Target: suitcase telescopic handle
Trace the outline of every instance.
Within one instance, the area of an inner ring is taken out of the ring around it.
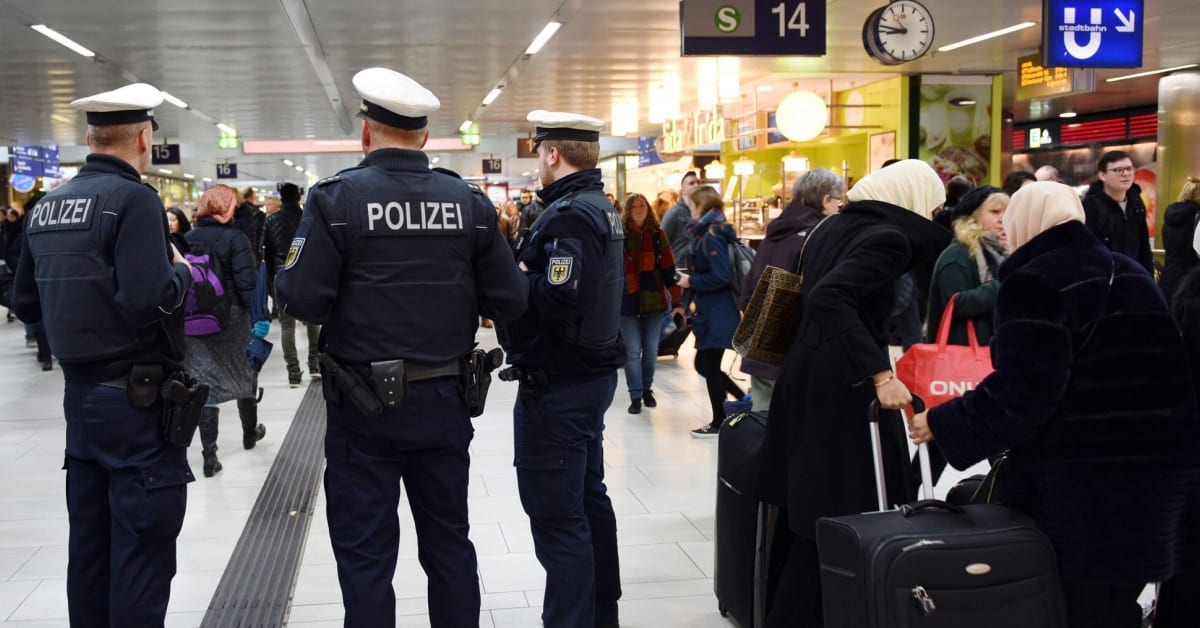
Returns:
[[[869,423],[874,466],[876,478],[877,500],[880,511],[887,510],[887,490],[884,470],[879,422],[882,414],[878,399],[872,399],[869,405],[867,414]],[[928,459],[927,447],[923,442],[920,446],[923,485],[927,499],[933,497],[932,482]],[[912,407],[915,413],[922,413],[927,409],[923,400],[918,395],[912,394]]]

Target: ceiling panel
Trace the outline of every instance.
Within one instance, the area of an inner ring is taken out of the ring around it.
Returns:
[[[186,144],[216,144],[216,120],[233,125],[244,139],[348,138],[339,119],[358,106],[350,77],[365,66],[382,65],[408,73],[440,96],[443,110],[431,119],[434,135],[452,136],[461,122],[475,114],[486,136],[522,136],[530,130],[524,114],[535,108],[570,109],[608,120],[615,96],[638,95],[645,134],[654,131],[647,121],[649,86],[672,74],[681,77],[683,107],[694,104],[696,59],[679,57],[678,0],[524,0],[518,3],[471,0],[424,2],[377,0],[211,0],[200,2],[147,0],[0,0],[0,143],[78,143],[84,131],[83,118],[67,106],[74,98],[109,89],[134,79],[150,82],[188,102],[195,111],[183,111],[165,104],[158,112],[163,137]],[[1015,58],[1038,50],[1040,27],[948,53],[936,53],[900,67],[884,67],[868,59],[861,46],[861,23],[878,2],[838,0],[828,3],[826,57],[742,58],[743,91],[751,99],[754,86],[770,82],[776,89],[759,95],[765,101],[778,100],[794,80],[822,92],[832,76],[864,83],[901,73],[1005,73],[1008,107],[1021,119],[1036,111],[1048,117],[1068,108],[1082,112],[1152,103],[1156,96],[1156,77],[1108,85],[1103,79],[1121,72],[1098,72],[1098,92],[1037,103],[1012,102]],[[1200,13],[1186,0],[1147,0],[1145,68],[1200,62]],[[936,18],[935,47],[1025,20],[1040,21],[1041,3],[1034,0],[924,0]],[[340,102],[332,105],[287,14],[290,5],[310,20]],[[80,57],[27,28],[32,23],[46,23],[99,53],[99,62]],[[537,56],[522,60],[524,48],[556,13],[566,24]],[[355,155],[324,155],[295,160],[325,175],[357,159]],[[292,172],[273,158],[256,158],[249,170],[268,178],[281,178]],[[484,109],[479,102],[497,84],[506,85],[500,98]],[[211,154],[184,168],[211,168]]]

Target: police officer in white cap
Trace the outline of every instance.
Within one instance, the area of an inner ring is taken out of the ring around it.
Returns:
[[[474,433],[470,418],[482,410],[479,398],[467,399],[476,379],[463,360],[471,358],[479,316],[508,322],[526,309],[528,289],[499,228],[494,207],[482,192],[451,175],[432,170],[422,149],[428,137],[427,115],[439,109],[438,98],[409,77],[384,68],[359,71],[352,81],[361,96],[363,162],[315,185],[275,286],[283,312],[304,322],[321,325],[322,375],[328,418],[325,483],[328,522],[341,586],[347,627],[384,628],[395,626],[395,597],[392,585],[400,533],[396,511],[404,481],[418,537],[420,561],[427,575],[430,624],[436,627],[478,626],[480,604],[476,554],[468,535],[468,446]]]
[[[67,501],[70,523],[67,577],[68,610],[72,627],[162,626],[175,570],[175,542],[184,518],[187,483],[193,480],[184,449],[163,439],[161,385],[182,364],[182,303],[192,280],[189,265],[168,242],[166,216],[157,192],[140,180],[140,172],[150,164],[154,108],[163,102],[160,92],[150,85],[136,84],[74,101],[72,106],[87,113],[89,154],[77,177],[49,193],[30,212],[13,291],[13,311],[25,322],[43,321],[54,354],[60,359],[65,381]]]
[[[621,220],[605,195],[597,164],[602,121],[583,115],[538,110],[527,115],[536,128],[535,140],[543,189],[538,194],[547,207],[519,245],[517,254],[530,286],[530,310],[516,324],[497,326],[513,367],[500,376],[521,381],[514,413],[515,463],[522,506],[530,518],[536,553],[547,574],[542,620],[548,628],[617,627],[620,590],[615,517],[603,478],[603,414],[612,402],[617,383],[617,370],[626,360],[618,331],[619,311],[624,281],[624,237]]]

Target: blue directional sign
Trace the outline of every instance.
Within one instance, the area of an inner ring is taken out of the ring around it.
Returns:
[[[1144,0],[1044,0],[1042,63],[1044,67],[1093,68],[1136,68],[1142,65],[1144,21]]]
[[[27,157],[17,156],[14,155],[12,162],[12,172],[15,174],[23,174],[38,177],[44,176],[44,163],[40,160]]]
[[[702,55],[823,56],[826,52],[826,1],[818,0],[680,0],[681,55]]]
[[[639,168],[663,163],[661,158],[657,152],[656,147],[657,137],[651,136],[639,136],[638,141],[639,163]]]

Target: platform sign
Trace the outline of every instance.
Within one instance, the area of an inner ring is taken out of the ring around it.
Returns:
[[[152,146],[152,151],[151,155],[152,159],[151,163],[155,165],[178,165],[181,163],[180,156],[180,144],[156,144]]]
[[[498,158],[486,158],[482,160],[482,170],[483,174],[502,174],[502,160]]]
[[[826,54],[826,2],[811,0],[680,0],[681,54],[685,56],[699,55],[762,56],[822,56]]]
[[[1144,21],[1144,0],[1044,0],[1042,66],[1050,68],[1136,68],[1142,65]]]
[[[1017,100],[1029,100],[1035,98],[1046,98],[1071,93],[1073,84],[1071,68],[1051,68],[1043,67],[1040,63],[1040,56],[1036,54],[1018,58],[1016,96]]]
[[[12,172],[15,174],[22,174],[36,177],[40,177],[44,176],[44,164],[41,160],[23,156],[18,156],[14,155],[12,159]]]
[[[216,164],[216,178],[221,179],[237,179],[238,175],[238,167],[236,163],[225,163],[221,164]]]

